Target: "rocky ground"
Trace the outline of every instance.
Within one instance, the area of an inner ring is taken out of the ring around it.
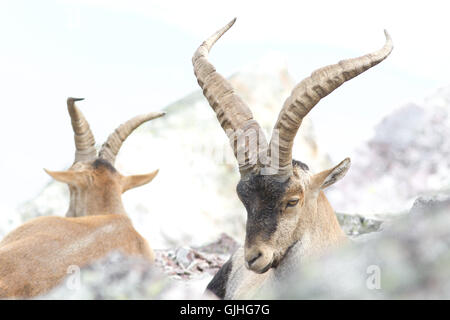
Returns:
[[[446,193],[439,193],[432,196],[418,198],[408,214],[393,220],[385,221],[339,215],[339,220],[348,234],[355,240],[371,236],[363,241],[355,241],[350,245],[314,261],[299,266],[289,279],[274,286],[262,288],[259,298],[272,299],[435,299],[450,298],[450,195]],[[205,295],[204,289],[212,277],[238,246],[237,242],[223,233],[217,241],[201,247],[180,247],[173,249],[156,251],[156,264],[151,265],[138,259],[123,256],[119,253],[113,253],[104,259],[82,269],[79,274],[70,274],[61,286],[39,299],[215,299],[210,295]]]
[[[113,252],[105,258],[80,270],[80,275],[69,275],[61,285],[48,294],[37,299],[194,299],[215,298],[204,293],[207,284],[214,275],[238,247],[238,243],[223,233],[217,241],[201,247],[179,247],[175,249],[155,250],[156,259],[154,266],[140,259],[125,256],[119,252]]]

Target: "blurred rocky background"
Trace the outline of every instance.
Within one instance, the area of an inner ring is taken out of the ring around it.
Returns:
[[[419,195],[427,195],[450,189],[450,87],[443,87],[421,100],[401,106],[389,114],[376,126],[373,137],[362,145],[356,147],[352,155],[352,166],[345,178],[328,191],[327,196],[337,210],[348,213],[358,213],[366,215],[406,212]]]

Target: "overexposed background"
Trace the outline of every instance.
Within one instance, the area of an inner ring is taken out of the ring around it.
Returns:
[[[83,112],[89,121],[99,144],[119,124],[137,114],[160,109],[198,88],[192,69],[191,55],[203,40],[234,17],[238,18],[235,25],[214,48],[210,58],[222,74],[228,76],[268,54],[282,56],[292,77],[298,81],[319,67],[378,49],[384,42],[383,29],[387,29],[394,40],[394,51],[386,61],[353,80],[325,99],[310,115],[314,123],[319,145],[329,153],[333,161],[339,161],[351,153],[354,147],[372,134],[373,127],[383,116],[402,103],[423,97],[433,90],[449,84],[450,52],[448,8],[446,1],[269,1],[112,1],[108,0],[40,1],[2,0],[0,4],[0,102],[1,171],[0,188],[2,212],[12,212],[17,205],[35,196],[50,179],[41,168],[60,170],[68,167],[73,160],[73,135],[66,109],[66,98],[70,96],[87,98],[82,105]],[[204,113],[213,112],[205,107]]]

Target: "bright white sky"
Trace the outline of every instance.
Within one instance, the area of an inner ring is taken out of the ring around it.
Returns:
[[[446,1],[244,1],[240,0],[214,1],[120,1],[104,0],[42,1],[1,0],[0,5],[0,131],[2,142],[0,192],[3,206],[10,207],[33,196],[48,180],[42,168],[63,169],[71,163],[73,152],[72,134],[65,104],[67,96],[85,97],[86,101],[79,104],[90,122],[99,144],[120,123],[137,114],[159,109],[198,88],[193,73],[190,59],[195,49],[205,38],[236,16],[239,20],[215,47],[211,59],[222,74],[228,76],[272,51],[283,54],[293,78],[300,80],[318,67],[378,49],[384,43],[383,28],[388,29],[394,41],[395,49],[385,62],[347,84],[321,102],[321,106],[311,113],[321,143],[329,148],[337,161],[349,154],[357,140],[370,134],[370,128],[381,117],[402,103],[422,97],[436,88],[449,84],[450,56],[450,19]]]

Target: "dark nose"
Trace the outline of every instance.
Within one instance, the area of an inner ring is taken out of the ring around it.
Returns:
[[[249,259],[247,261],[249,267],[257,261],[262,255],[263,254],[259,251],[257,252]]]

